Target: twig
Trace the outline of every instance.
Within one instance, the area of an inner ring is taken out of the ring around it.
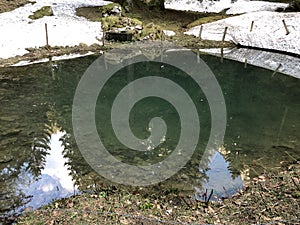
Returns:
[[[264,199],[264,198],[260,191],[258,191],[259,195],[260,193],[261,199],[263,202],[265,206],[265,209],[270,212],[271,211]],[[259,185],[261,188],[262,190],[263,188],[261,184],[260,182]]]
[[[227,198],[230,198],[230,196],[225,187],[223,185],[223,190],[224,190],[227,196]]]
[[[205,202],[206,207],[208,207],[208,205],[213,193],[213,189],[212,189],[208,198]]]
[[[181,197],[181,198],[184,202],[189,208],[192,208],[192,206],[186,201],[184,197]]]

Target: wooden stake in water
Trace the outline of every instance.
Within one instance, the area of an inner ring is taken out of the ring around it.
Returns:
[[[288,35],[290,33],[284,19],[282,21],[284,25],[286,31],[286,35]]]
[[[165,40],[164,32],[162,30],[161,37],[160,35],[161,42]]]
[[[282,65],[283,64],[279,64],[277,68],[275,70],[272,75],[273,78],[274,76],[278,71]]]
[[[48,34],[47,23],[45,23],[45,27],[46,39],[46,46],[48,49],[49,45],[48,38]]]
[[[286,107],[282,118],[280,126],[277,137],[276,145],[278,145],[281,132],[285,122],[287,111],[288,113],[288,107]]]
[[[224,50],[225,49],[221,48],[221,63],[223,63]]]
[[[160,60],[162,63],[164,59],[163,52],[163,46],[161,46],[160,53]]]
[[[244,68],[247,68],[247,59],[245,58]]]
[[[199,32],[199,39],[202,40],[201,36],[202,34],[203,26],[201,24]]]
[[[252,21],[251,24],[250,28],[250,32],[252,32],[254,25],[254,21]]]
[[[225,27],[222,39],[222,42],[226,41],[225,40],[225,39],[227,32],[228,27]]]
[[[103,58],[106,71],[107,69],[108,71],[108,66],[106,61],[105,52],[103,52]]]

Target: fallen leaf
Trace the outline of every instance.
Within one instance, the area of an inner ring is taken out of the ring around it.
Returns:
[[[74,203],[73,202],[69,202],[67,205],[68,208],[72,208],[74,205]]]

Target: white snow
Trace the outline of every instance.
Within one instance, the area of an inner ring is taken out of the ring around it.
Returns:
[[[45,24],[47,22],[49,39],[49,45],[54,46],[74,46],[83,43],[90,45],[95,43],[100,44],[102,35],[100,22],[92,22],[82,17],[75,16],[75,9],[79,7],[88,6],[99,6],[108,4],[111,2],[100,0],[38,0],[33,4],[28,4],[12,11],[0,14],[0,28],[1,32],[0,39],[0,58],[6,58],[13,57],[17,55],[22,55],[29,52],[24,48],[46,46]],[[53,10],[54,16],[49,16],[34,20],[29,19],[28,16],[32,15],[32,13],[44,6],[51,6]]]
[[[166,0],[165,3],[165,7],[170,9],[190,11],[205,12],[220,12],[223,10],[228,9],[225,14],[238,14],[247,12],[266,11],[274,11],[278,8],[285,8],[289,5],[285,3],[276,3],[261,1],[239,0],[235,1],[229,0],[221,0],[217,1],[209,0]]]
[[[174,31],[170,30],[163,30],[163,33],[167,36],[174,36],[176,33]]]
[[[221,41],[222,39],[225,27],[228,27],[225,41],[232,41],[235,43],[239,43],[246,46],[253,46],[263,48],[274,49],[300,54],[300,13],[283,13],[263,11],[261,12],[249,13],[238,16],[235,16],[203,25],[201,36],[202,39],[217,40]],[[201,26],[197,26],[184,33],[187,34],[199,37],[199,31]],[[284,19],[290,33],[287,35],[282,19],[283,21]],[[250,32],[250,28],[253,20],[254,24],[252,32]]]
[[[223,56],[224,58],[238,61],[249,64],[259,67],[265,68],[274,71],[274,74],[276,70],[281,73],[295,77],[300,79],[300,58],[290,56],[277,53],[273,53],[269,52],[256,50],[252,49],[235,48],[233,49],[223,49]],[[221,49],[201,49],[202,52],[208,53],[212,55],[221,56]]]
[[[239,14],[252,12],[265,11],[274,11],[279,8],[285,8],[289,5],[285,3],[279,3],[260,1],[254,1],[238,0],[236,3],[232,4],[232,5],[229,10],[226,11],[226,14]]]

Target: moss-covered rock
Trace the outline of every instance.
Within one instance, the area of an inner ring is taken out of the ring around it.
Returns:
[[[110,16],[102,18],[101,23],[102,21],[102,26],[107,32],[107,30],[111,30],[114,28],[132,27],[139,26],[137,25],[142,26],[142,22],[137,19],[135,19],[127,17]]]
[[[161,39],[162,35],[163,35],[163,31],[161,27],[152,23],[146,24],[148,25],[143,26],[143,23],[137,19],[130,18],[126,17],[108,16],[109,17],[102,18],[102,26],[109,35],[107,35],[107,39],[112,39],[117,40],[112,36],[116,37],[118,35],[113,35],[118,33],[122,34],[122,39],[121,37],[120,41],[128,40],[126,37],[124,40],[124,35],[128,35],[132,41],[149,39],[152,40]]]
[[[141,40],[148,39],[152,40],[161,39],[163,34],[163,31],[161,27],[152,23],[150,23],[145,26],[144,27],[141,32],[139,38]]]
[[[117,3],[110,3],[110,4],[103,6],[101,12],[102,12],[102,16],[104,17],[111,16],[122,16],[123,11],[121,5]]]
[[[52,16],[54,15],[53,12],[52,8],[49,6],[43,6],[42,8],[34,12],[34,14],[29,16],[29,18],[34,20],[39,19],[45,16]]]

